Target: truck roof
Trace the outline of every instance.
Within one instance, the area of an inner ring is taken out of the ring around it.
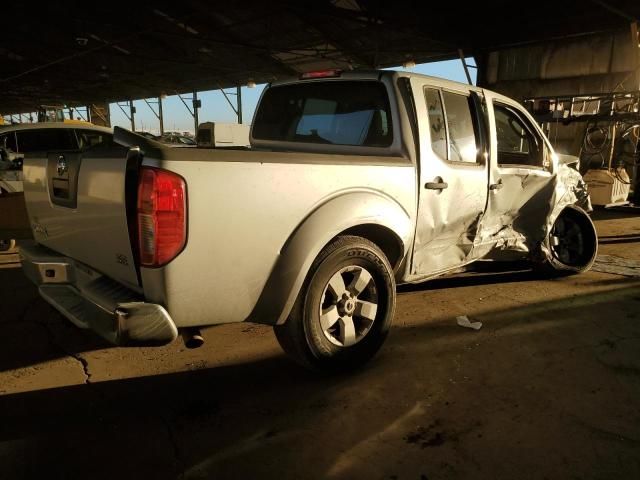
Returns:
[[[320,75],[308,78],[302,78],[302,75],[297,77],[291,77],[270,83],[273,86],[295,83],[329,80],[339,80],[343,79],[352,80],[376,80],[386,76],[391,76],[411,78],[415,77],[429,80],[434,86],[438,86],[446,88],[448,87],[456,89],[464,88],[478,91],[482,90],[480,87],[446,79],[417,73],[394,70],[362,70],[344,71],[334,70],[337,74],[324,76]],[[326,71],[331,73],[331,69]]]

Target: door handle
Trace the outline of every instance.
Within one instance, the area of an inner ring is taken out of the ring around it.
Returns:
[[[501,178],[497,183],[491,184],[489,185],[489,189],[492,190],[497,190],[501,189],[504,185],[502,182]]]
[[[434,180],[438,180],[435,182],[428,182],[424,184],[425,189],[438,190],[442,190],[448,188],[448,183],[445,182],[440,178],[439,177]]]

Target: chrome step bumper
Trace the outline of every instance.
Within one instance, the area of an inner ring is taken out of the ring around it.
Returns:
[[[161,305],[145,302],[142,295],[74,260],[56,253],[39,245],[30,245],[20,249],[23,269],[28,278],[36,284],[42,297],[74,324],[80,328],[91,329],[107,340],[117,345],[160,345],[169,343],[177,338],[178,331],[168,312]]]

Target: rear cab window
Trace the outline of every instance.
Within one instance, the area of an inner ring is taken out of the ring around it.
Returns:
[[[323,82],[312,82],[275,86],[268,89],[262,98],[254,123],[252,134],[254,139],[281,142],[324,144],[347,146],[376,147],[389,147],[393,140],[393,127],[388,94],[383,83],[376,81],[353,80],[343,81],[334,80]]]

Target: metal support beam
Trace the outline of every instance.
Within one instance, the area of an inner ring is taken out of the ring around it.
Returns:
[[[161,137],[164,133],[163,115],[162,98],[158,97],[156,101],[149,101],[148,99],[144,99],[144,101],[159,121],[160,133]],[[157,104],[158,110],[156,111],[152,104]]]
[[[133,105],[133,101],[129,100],[130,119],[131,121],[131,131],[135,133],[135,113],[136,109]]]
[[[458,49],[458,53],[464,69],[467,79],[469,85],[473,85],[468,66],[466,63],[465,57],[462,49]]]
[[[224,97],[235,114],[238,115],[238,111],[229,98],[229,95],[234,95],[231,93],[227,94],[221,86],[220,89],[220,90]]]
[[[110,119],[108,109],[101,111],[101,108],[97,104],[92,104],[88,107],[89,109],[89,113],[90,121],[94,124],[94,116],[100,119],[102,125],[106,126],[110,126]]]
[[[632,61],[635,65],[636,83],[637,88],[640,90],[640,31],[638,26],[638,22],[632,22],[630,25],[631,41]]]
[[[242,114],[242,101],[241,86],[237,85],[237,116],[238,124],[242,124],[243,119]]]
[[[88,105],[85,109],[86,114],[84,115],[81,113],[80,109],[76,108],[75,110],[77,114],[79,120],[83,120],[89,122],[91,121],[89,109]]]
[[[197,97],[197,91],[194,91],[193,96],[194,121],[194,134],[197,135],[198,129],[199,124],[198,111],[201,106],[201,102]]]
[[[124,106],[122,105],[118,102],[115,104],[118,106],[125,116],[131,123],[131,131],[135,131],[135,120],[134,115],[136,110],[134,106],[133,107],[133,102],[134,101],[130,100]],[[122,107],[127,106],[129,107],[129,114],[127,114],[126,110]]]
[[[601,0],[591,0],[592,2],[613,13],[629,21],[633,22],[638,20],[637,18],[619,9],[605,1]]]
[[[162,136],[164,133],[163,109],[163,107],[162,96],[158,97],[158,115],[159,121],[160,135]]]
[[[241,86],[236,86],[236,93],[227,93],[219,84],[220,90],[226,100],[234,113],[236,114],[237,118],[239,124],[241,124],[243,119],[242,114],[242,103]],[[236,104],[235,107],[233,103],[229,98],[230,95],[236,95]]]
[[[198,114],[198,109],[201,108],[201,101],[197,97],[197,91],[193,91],[193,95],[190,100],[192,100],[192,108],[188,105],[183,96],[176,92],[176,94],[185,106],[193,118],[194,120],[194,133],[198,134],[197,133],[199,123]],[[186,98],[188,101],[189,98]]]

